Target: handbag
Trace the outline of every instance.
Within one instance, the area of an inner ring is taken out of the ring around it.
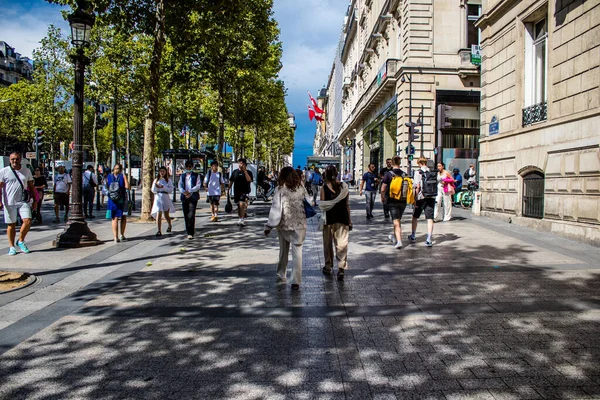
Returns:
[[[318,214],[317,213],[315,210],[306,199],[303,199],[303,203],[304,209],[306,216],[307,220],[309,218],[311,218]]]
[[[233,208],[229,193],[227,193],[227,202],[225,208],[225,210],[227,213],[231,213],[233,210]]]
[[[20,178],[12,166],[10,166],[11,171],[12,171],[20,185],[22,190],[22,202],[27,203],[30,201],[31,197],[29,191],[25,189],[23,184]]]

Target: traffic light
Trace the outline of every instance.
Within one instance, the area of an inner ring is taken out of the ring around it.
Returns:
[[[44,130],[40,129],[35,129],[35,137],[34,146],[36,149],[36,150],[40,148],[43,144],[43,138]]]
[[[450,111],[452,107],[444,104],[440,104],[438,105],[437,122],[437,128],[438,130],[443,129],[450,127],[451,127],[450,117],[451,117]]]
[[[413,122],[406,122],[405,125],[406,126],[409,128],[409,142],[412,142],[417,140],[420,136],[419,136],[415,134],[419,133],[419,130],[415,128],[417,125],[417,123]]]
[[[414,157],[411,153],[409,156],[408,154],[408,161],[410,161],[408,162],[413,161]]]

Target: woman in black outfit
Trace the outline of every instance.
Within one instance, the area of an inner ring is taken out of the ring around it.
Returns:
[[[37,207],[34,211],[34,217],[37,224],[42,224],[42,219],[41,208],[44,195],[44,190],[48,188],[47,179],[41,174],[41,170],[39,167],[34,169],[34,186],[38,193]]]

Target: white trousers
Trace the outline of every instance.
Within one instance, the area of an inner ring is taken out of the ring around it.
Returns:
[[[438,190],[438,194],[436,198],[436,203],[434,213],[434,220],[439,220],[439,216],[440,210],[443,206],[444,211],[443,212],[443,221],[449,221],[452,216],[452,195],[446,193],[442,190]]]
[[[302,279],[302,242],[304,238],[302,236],[302,240],[295,240],[289,236],[294,235],[290,232],[284,232],[277,230],[280,248],[279,257],[279,262],[277,268],[277,277],[282,280],[287,280],[287,270],[290,245],[292,248],[292,267],[290,284],[300,284]]]

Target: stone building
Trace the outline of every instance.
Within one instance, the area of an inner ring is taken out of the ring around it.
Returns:
[[[483,2],[483,14],[476,25],[481,29],[482,54],[481,151],[479,163],[483,213],[505,220],[550,231],[598,245],[600,238],[600,0],[488,0]]]
[[[419,138],[412,144],[415,158],[422,154],[430,158],[436,153],[451,167],[466,168],[478,155],[480,85],[479,67],[471,62],[471,45],[479,45],[479,36],[474,24],[481,12],[481,0],[352,0],[349,6],[340,43],[339,63],[334,63],[331,76],[337,75],[341,69],[341,95],[337,95],[334,102],[341,102],[341,107],[330,104],[329,109],[341,109],[341,125],[332,133],[342,148],[342,165],[359,177],[371,161],[379,166],[385,164],[385,159],[397,154],[403,156],[403,168],[408,166],[409,123],[418,124]],[[453,106],[448,128],[438,129],[436,122],[436,108],[442,104]],[[335,126],[333,119],[340,117],[338,113],[327,115],[327,127]],[[330,77],[328,89],[335,80]]]
[[[31,79],[33,71],[33,67],[29,58],[20,56],[22,55],[14,51],[16,50],[5,42],[0,41],[0,86],[8,86],[19,81],[21,79]]]

